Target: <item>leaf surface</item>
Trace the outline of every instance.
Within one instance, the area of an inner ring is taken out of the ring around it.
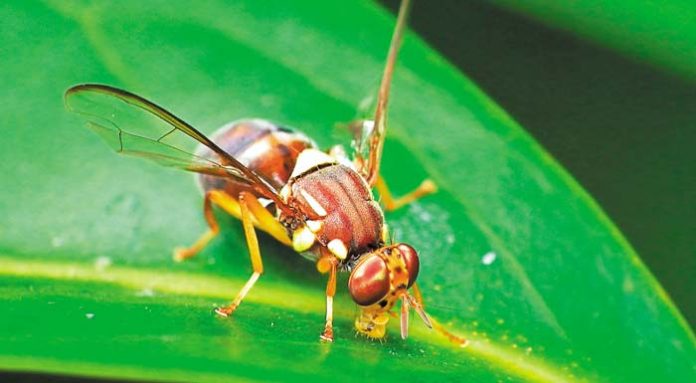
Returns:
[[[394,18],[376,5],[364,2],[208,2],[197,8],[185,2],[53,2],[3,4],[0,12],[8,22],[0,26],[3,83],[19,85],[0,88],[3,104],[0,170],[7,181],[0,184],[0,285],[3,314],[0,320],[0,369],[175,381],[260,380],[346,381],[382,379],[416,381],[689,381],[695,378],[696,348],[693,333],[618,230],[573,179],[503,111],[416,36],[407,34],[395,75],[382,173],[397,194],[406,192],[428,176],[438,184],[440,191],[386,217],[399,239],[420,250],[422,265],[419,279],[430,314],[472,341],[468,348],[458,349],[414,320],[410,340],[400,341],[396,322],[384,344],[355,337],[352,324],[356,311],[343,287],[336,301],[336,342],[328,346],[317,341],[323,325],[324,279],[311,264],[263,234],[260,243],[267,272],[232,319],[215,318],[211,309],[233,297],[249,275],[250,267],[239,222],[220,214],[224,234],[192,262],[173,264],[170,250],[193,242],[205,229],[199,192],[190,175],[114,154],[78,118],[65,112],[60,98],[67,87],[81,82],[100,82],[122,87],[155,101],[207,134],[233,119],[260,116],[302,130],[325,147],[348,139],[334,123],[353,120],[359,108],[376,90]]]

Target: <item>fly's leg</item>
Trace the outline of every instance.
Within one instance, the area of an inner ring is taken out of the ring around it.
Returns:
[[[177,248],[174,252],[174,259],[177,261],[182,261],[193,257],[199,253],[210,241],[218,235],[219,231],[219,226],[213,214],[212,203],[220,207],[229,214],[241,220],[242,213],[240,203],[235,199],[225,192],[221,190],[210,190],[205,194],[204,201],[204,215],[210,229],[199,238],[191,247],[185,248]],[[253,223],[262,230],[267,232],[280,242],[286,245],[291,246],[291,241],[284,227],[277,221],[268,210],[264,208],[254,196],[250,195],[253,198],[247,198],[247,202],[252,214]]]
[[[244,192],[245,196],[245,202],[251,213],[251,217],[255,226],[273,237],[278,241],[287,246],[292,246],[292,242],[285,227],[262,205],[254,195]]]
[[[468,340],[453,334],[446,329],[439,322],[432,318],[428,316],[424,313],[424,305],[423,298],[417,283],[413,283],[412,288],[413,296],[418,306],[419,311],[418,314],[422,316],[425,316],[424,321],[426,318],[428,323],[429,322],[432,328],[447,338],[451,342],[455,344],[460,347],[466,347],[468,344]]]
[[[204,216],[210,229],[202,235],[193,245],[187,248],[175,248],[173,256],[175,261],[180,262],[195,256],[214,238],[219,234],[219,226],[213,212],[212,203],[214,202],[220,206],[229,213],[238,217],[241,215],[240,210],[239,203],[231,197],[225,198],[219,198],[223,195],[227,195],[223,191],[215,190],[211,190],[206,193],[204,197]]]
[[[241,192],[239,199],[239,204],[241,212],[241,219],[250,255],[253,272],[249,279],[231,303],[227,306],[216,309],[215,312],[220,315],[226,317],[231,315],[241,303],[263,272],[263,266],[257,237],[255,231],[252,213],[250,206],[255,203],[260,205],[256,199],[252,194],[245,192]]]
[[[320,337],[321,340],[325,342],[333,342],[333,300],[336,289],[337,262],[333,256],[323,256],[318,262],[317,267],[321,273],[329,272],[329,276],[326,289],[326,320],[324,329]]]
[[[250,255],[253,272],[249,279],[230,305],[216,309],[217,314],[228,316],[232,314],[253,286],[263,272],[263,266],[254,226],[266,231],[283,244],[290,245],[291,241],[284,228],[272,215],[269,211],[265,209],[254,195],[246,192],[242,192],[238,201],[222,190],[212,190],[206,193],[204,203],[204,213],[210,228],[209,232],[203,235],[192,247],[178,251],[177,255],[182,254],[182,259],[190,258],[198,252],[213,238],[219,233],[219,227],[213,213],[212,204],[219,206],[230,215],[241,219]]]
[[[379,176],[375,185],[386,211],[394,211],[420,198],[433,193],[437,192],[437,186],[432,180],[428,179],[424,180],[418,187],[405,195],[395,198],[390,191],[383,177]]]

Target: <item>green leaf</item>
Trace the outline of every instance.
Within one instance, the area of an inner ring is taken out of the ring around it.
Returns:
[[[360,103],[376,90],[393,23],[392,15],[368,2],[208,2],[194,6],[187,2],[22,2],[0,5],[3,67],[0,97],[3,101],[0,171],[4,180],[0,185],[0,369],[94,376],[178,381],[261,380],[347,381],[383,379],[413,381],[687,381],[695,380],[696,340],[684,320],[610,220],[566,172],[490,99],[414,35],[407,35],[395,76],[383,175],[397,193],[404,193],[428,176],[439,185],[440,191],[386,217],[399,240],[413,244],[422,254],[421,284],[429,312],[455,332],[471,338],[471,346],[460,350],[414,321],[412,338],[400,340],[396,323],[390,324],[390,335],[382,344],[356,337],[351,326],[356,310],[342,287],[336,302],[336,343],[329,345],[317,341],[323,325],[324,278],[313,265],[263,234],[261,246],[267,271],[232,319],[213,316],[212,308],[228,301],[248,278],[250,267],[239,222],[220,214],[224,234],[196,259],[180,265],[171,261],[171,248],[191,243],[205,230],[200,195],[191,176],[130,158],[118,157],[62,105],[62,91],[78,82],[101,82],[123,87],[154,100],[208,134],[229,120],[256,115],[301,129],[326,147],[346,138],[333,123],[352,120]]]
[[[551,0],[521,1],[505,0],[488,0],[496,4],[530,16],[556,28],[570,31],[580,36],[607,46],[642,61],[681,75],[690,80],[696,80],[696,24],[694,18],[696,11],[693,1],[685,0],[665,0],[661,1],[643,0],[620,1],[592,0],[559,1]]]

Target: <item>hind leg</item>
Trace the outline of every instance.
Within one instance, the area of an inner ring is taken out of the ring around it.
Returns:
[[[412,286],[413,297],[415,301],[415,307],[418,313],[425,321],[431,325],[434,330],[438,332],[444,336],[451,342],[461,347],[466,347],[468,344],[468,340],[453,334],[437,321],[431,317],[427,316],[424,311],[424,305],[423,298],[417,283],[414,283]]]
[[[252,210],[254,208],[262,207],[254,195],[242,191],[239,199],[239,203],[242,223],[246,239],[253,271],[250,277],[231,303],[227,306],[216,309],[216,313],[223,316],[230,316],[240,304],[257,281],[263,272],[263,265],[258,242],[254,226],[254,216]]]
[[[187,248],[178,248],[174,250],[174,259],[180,262],[195,256],[214,238],[219,234],[219,226],[213,212],[212,206],[214,204],[236,218],[241,219],[242,213],[240,202],[222,190],[209,190],[204,197],[204,215],[210,229],[202,235],[193,245]],[[247,203],[252,215],[253,224],[257,227],[273,236],[277,240],[286,245],[291,245],[291,241],[288,236],[283,226],[278,223],[268,210],[264,208],[254,196],[249,194],[251,198],[247,198]]]
[[[216,193],[225,193],[217,190],[211,190],[206,193],[204,197],[204,216],[210,229],[200,236],[192,246],[185,248],[176,248],[174,251],[173,257],[175,261],[180,262],[194,257],[214,238],[219,234],[219,226],[213,212],[212,205]],[[229,196],[229,201],[223,201],[221,207],[229,213],[232,211],[236,213],[240,212],[239,203]]]

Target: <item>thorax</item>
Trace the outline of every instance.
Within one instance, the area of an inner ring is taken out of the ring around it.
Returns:
[[[315,237],[315,244],[308,250],[318,256],[327,250],[332,252],[346,263],[353,261],[363,253],[380,247],[383,243],[384,216],[379,205],[374,199],[371,190],[361,175],[348,166],[337,163],[323,163],[306,169],[296,169],[282,193],[287,202],[297,213],[299,217],[279,217],[293,234],[304,225],[311,230]]]

